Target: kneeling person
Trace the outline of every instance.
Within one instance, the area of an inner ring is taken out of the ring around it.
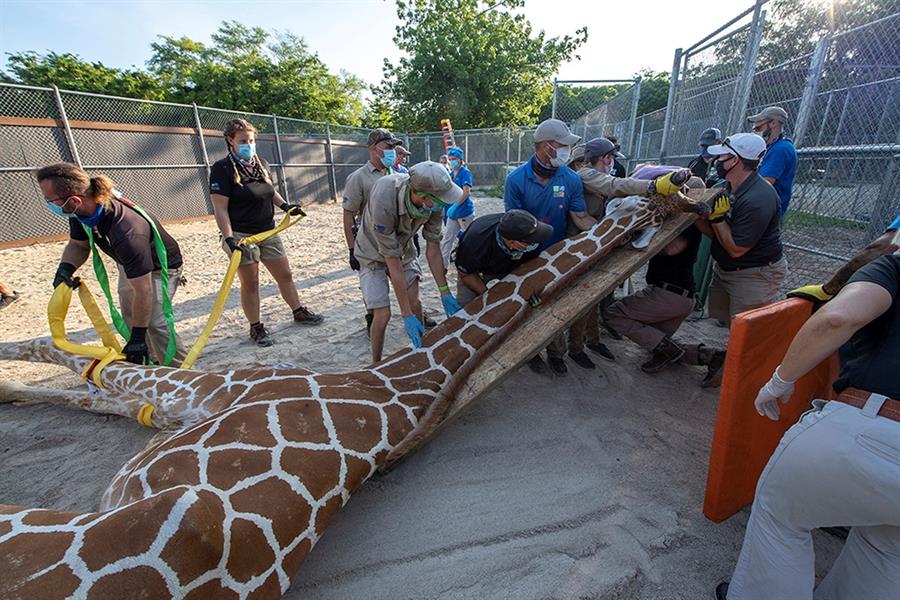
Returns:
[[[504,277],[520,264],[538,256],[540,252],[540,245],[553,237],[553,228],[549,225],[539,221],[527,211],[514,209],[504,213],[496,213],[480,217],[470,224],[459,243],[455,263],[458,271],[457,298],[463,307],[486,290],[488,282]]]
[[[412,166],[408,174],[396,174],[382,177],[373,186],[362,216],[354,247],[354,255],[360,262],[360,285],[367,310],[372,311],[371,345],[373,362],[381,361],[387,324],[390,318],[389,287],[393,287],[403,318],[406,331],[414,347],[421,346],[422,322],[422,309],[419,296],[421,273],[412,239],[421,228],[426,244],[426,258],[441,295],[442,304],[448,317],[461,308],[447,286],[440,246],[443,208],[463,202],[463,191],[451,181],[449,172],[438,163],[427,161]]]

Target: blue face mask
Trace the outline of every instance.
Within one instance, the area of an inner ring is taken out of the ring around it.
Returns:
[[[381,161],[385,168],[391,169],[396,163],[396,152],[393,148],[389,148],[383,150]]]
[[[89,217],[76,216],[77,219],[84,225],[88,227],[94,227],[98,224],[104,213],[104,205],[98,205],[94,213]]]
[[[237,147],[237,154],[242,160],[247,161],[251,160],[255,156],[256,152],[256,147],[255,143],[251,144],[239,144]]]
[[[63,208],[69,204],[68,198],[62,207],[48,200],[46,203],[48,209],[55,214],[61,217],[66,218],[70,218],[74,216],[74,212],[66,212]]]
[[[458,160],[452,159],[448,162],[452,170],[456,171],[460,166],[460,161]]]

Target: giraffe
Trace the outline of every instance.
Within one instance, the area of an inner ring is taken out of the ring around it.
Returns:
[[[152,424],[163,429],[178,429],[171,437],[154,440],[121,468],[102,497],[98,511],[84,513],[0,505],[0,598],[123,598],[138,597],[198,599],[277,598],[287,590],[294,575],[337,512],[376,469],[392,463],[437,426],[466,377],[531,311],[535,298],[552,296],[641,228],[659,224],[667,213],[694,208],[684,197],[654,197],[636,207],[613,212],[588,231],[550,247],[537,258],[521,266],[424,337],[421,349],[405,349],[366,369],[338,374],[260,367],[213,373],[115,362],[101,372],[103,387],[86,396],[58,397],[54,400],[90,410],[135,416],[143,403],[153,407]],[[63,364],[80,373],[90,360],[62,354],[46,338],[22,343],[0,344],[0,358],[30,359]]]

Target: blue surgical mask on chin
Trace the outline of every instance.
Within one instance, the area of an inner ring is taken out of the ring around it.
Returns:
[[[237,154],[242,160],[247,161],[251,160],[255,156],[256,152],[256,145],[247,143],[248,144],[238,144],[237,149]]]
[[[391,169],[396,163],[396,151],[391,148],[387,149],[384,149],[382,154],[381,161],[385,168]]]
[[[75,215],[78,220],[84,225],[88,227],[94,227],[98,224],[102,217],[104,213],[104,206],[99,204],[93,214],[89,217],[84,217]]]

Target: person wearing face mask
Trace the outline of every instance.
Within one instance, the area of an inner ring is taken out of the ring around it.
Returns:
[[[758,166],[766,151],[765,141],[758,135],[750,133],[738,133],[725,138],[721,145],[710,146],[709,152],[717,157],[715,165],[719,176],[727,181],[725,190],[713,199],[713,208],[707,219],[698,219],[694,224],[713,241],[711,251],[714,263],[708,301],[710,317],[729,324],[735,314],[772,303],[778,298],[781,285],[787,273],[787,262],[783,254],[780,230],[779,198],[773,187],[759,176]]]
[[[366,164],[356,170],[347,178],[343,192],[343,231],[349,251],[349,265],[352,270],[360,271],[360,264],[354,253],[354,245],[360,219],[369,199],[372,188],[377,181],[389,173],[395,165],[401,140],[387,129],[379,128],[371,131],[368,136],[367,145],[369,158]],[[368,309],[365,316],[367,334],[371,329],[373,314]]]
[[[716,128],[712,127],[703,131],[698,141],[698,145],[700,149],[700,154],[688,164],[688,168],[694,176],[698,177],[703,181],[707,188],[711,187],[718,181],[713,164],[714,156],[708,152],[709,146],[721,143],[721,131]]]
[[[75,273],[93,251],[95,270],[106,274],[97,252],[98,248],[115,261],[119,272],[118,292],[121,315],[129,334],[123,353],[128,361],[139,364],[155,361],[163,365],[170,348],[170,339],[174,339],[173,355],[169,365],[178,367],[186,354],[175,332],[174,323],[166,313],[165,305],[170,304],[178,288],[182,272],[182,255],[178,244],[155,217],[145,211],[140,212],[136,205],[113,189],[113,182],[105,175],[91,176],[74,164],[60,163],[41,168],[35,174],[49,209],[55,214],[68,219],[69,237],[53,281],[54,290],[62,282],[75,289],[79,283]],[[165,250],[164,256],[158,251],[157,240]],[[163,281],[163,267],[166,271],[166,282]]]
[[[785,136],[784,129],[788,119],[787,113],[782,107],[773,106],[765,109],[759,113],[748,117],[748,121],[752,123],[753,132],[758,134],[765,140],[767,147],[766,153],[759,168],[759,175],[774,187],[780,199],[780,207],[782,221],[787,212],[791,197],[793,183],[796,173],[798,162],[798,158],[795,146],[791,140]]]
[[[617,136],[607,136],[606,138],[614,145],[613,163],[609,173],[615,177],[620,178],[625,178],[627,174],[625,167],[619,160],[627,158],[621,152],[621,148]]]
[[[441,247],[445,268],[449,268],[451,251],[461,232],[465,230],[473,220],[475,211],[474,204],[470,195],[473,182],[472,173],[464,164],[462,148],[454,147],[448,150],[448,164],[453,182],[463,190],[464,199],[461,204],[452,206],[447,210],[444,236],[441,243]]]
[[[300,302],[284,247],[280,237],[275,235],[257,244],[243,247],[237,243],[240,239],[272,229],[274,225],[274,211],[276,207],[291,214],[304,214],[300,205],[286,203],[273,185],[267,162],[256,154],[256,128],[245,119],[232,119],[225,124],[224,136],[228,152],[226,156],[212,165],[209,188],[216,221],[222,236],[222,246],[227,255],[236,251],[241,252],[241,261],[237,272],[240,282],[241,307],[250,325],[250,338],[260,347],[270,347],[274,342],[260,319],[259,266],[260,261],[275,279],[282,297],[291,309],[295,322],[304,325],[318,325],[323,321],[323,317],[310,311]]]
[[[552,227],[539,221],[531,214],[522,210],[514,209],[507,212],[487,215],[475,219],[463,234],[456,253],[455,262],[459,276],[457,284],[457,299],[462,307],[486,291],[488,282],[504,277],[520,264],[532,259],[540,254],[540,244],[550,239],[553,233]]]
[[[519,209],[527,211],[540,221],[549,224],[553,229],[553,236],[541,244],[541,250],[565,239],[569,218],[580,231],[590,229],[597,221],[586,212],[582,182],[578,175],[567,166],[571,153],[571,148],[580,138],[572,133],[564,122],[556,119],[548,119],[539,124],[534,133],[535,152],[529,160],[512,171],[506,179],[504,191],[505,210]],[[563,356],[565,351],[564,334],[553,339],[548,347],[548,362],[551,370],[558,375],[566,374],[567,369]],[[529,366],[535,373],[547,373],[547,365],[539,353],[529,361]]]
[[[413,347],[420,347],[424,330],[419,292],[421,272],[412,239],[421,228],[427,245],[425,253],[429,267],[439,290],[447,318],[461,308],[447,285],[440,247],[442,221],[444,208],[463,202],[463,191],[453,183],[447,170],[437,162],[425,161],[411,167],[408,174],[396,174],[381,178],[374,185],[363,213],[354,247],[355,256],[360,262],[360,287],[367,310],[372,312],[371,342],[372,360],[377,363],[382,357],[385,333],[390,317],[390,290],[392,286],[400,309],[404,327]]]
[[[396,147],[396,164],[392,170],[396,173],[408,173],[408,167],[407,169],[408,160],[411,154],[404,146],[400,145]]]

